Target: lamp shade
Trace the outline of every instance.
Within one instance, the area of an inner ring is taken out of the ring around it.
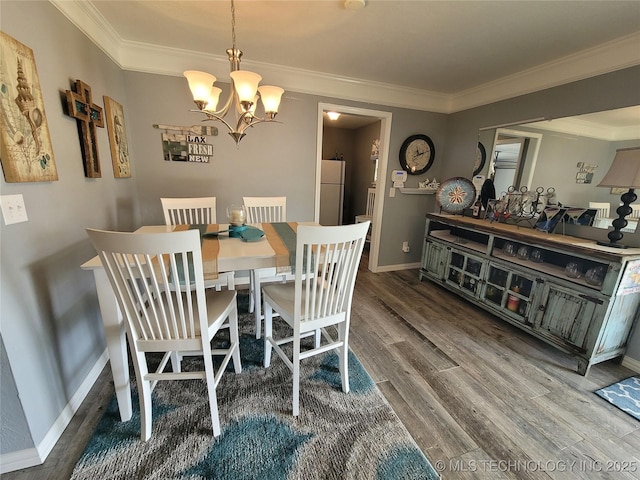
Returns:
[[[206,103],[209,99],[213,85],[216,80],[216,77],[205,72],[195,71],[191,70],[189,71],[185,71],[183,74],[187,79],[194,101],[200,101]]]
[[[281,97],[284,91],[282,88],[274,86],[262,86],[258,88],[261,97],[265,112],[268,113],[277,113],[281,99]]]
[[[248,103],[253,102],[258,88],[258,85],[262,78],[260,75],[248,71],[239,70],[229,73],[234,83],[235,89],[237,93],[239,102],[246,102]]]
[[[632,147],[634,148],[618,149],[611,165],[607,173],[598,186],[607,187],[621,187],[633,189],[640,188],[640,147]]]
[[[204,109],[204,110],[214,112],[216,111],[219,100],[219,97],[222,90],[220,88],[216,87],[212,87],[211,90],[211,94]]]

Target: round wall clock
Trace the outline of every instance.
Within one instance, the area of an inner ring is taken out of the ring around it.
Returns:
[[[435,155],[435,149],[432,140],[427,136],[423,134],[409,136],[402,144],[399,155],[399,160],[402,167],[408,174],[415,175],[419,175],[425,173],[432,165]]]
[[[486,160],[486,150],[484,146],[481,142],[478,142],[477,147],[476,153],[476,157],[473,172],[473,176],[478,175],[482,170],[485,164]]]

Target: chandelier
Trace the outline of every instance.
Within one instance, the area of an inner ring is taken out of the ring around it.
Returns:
[[[217,110],[221,89],[214,86],[216,79],[214,75],[204,72],[190,70],[184,72],[195,103],[199,111],[208,116],[205,120],[220,121],[228,128],[230,134],[238,146],[240,141],[245,135],[246,129],[260,123],[274,121],[284,89],[274,86],[257,86],[262,79],[259,74],[239,69],[243,52],[236,48],[235,21],[235,9],[234,0],[231,0],[232,32],[232,48],[226,50],[230,64],[231,90],[228,99],[222,108]],[[255,114],[258,98],[262,100],[266,118],[259,118]],[[232,109],[235,113],[235,120],[228,120],[223,119]]]

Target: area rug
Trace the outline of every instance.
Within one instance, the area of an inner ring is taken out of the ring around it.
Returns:
[[[263,341],[255,339],[252,314],[240,313],[242,373],[236,375],[230,365],[217,388],[222,434],[217,438],[213,437],[204,381],[161,381],[153,392],[153,422],[151,439],[147,442],[140,441],[140,417],[134,380],[133,417],[129,422],[120,422],[115,395],[73,471],[71,479],[173,479],[274,480],[367,479],[420,480],[435,479],[439,476],[413,440],[352,351],[349,356],[350,394],[342,393],[337,355],[330,353],[306,359],[301,366],[300,415],[296,418],[291,415],[292,380],[290,372],[279,357],[273,356],[271,368],[262,367]],[[183,360],[183,370],[199,369],[201,360],[194,357]],[[240,308],[246,312],[247,297],[239,295]],[[274,321],[274,329],[283,322]]]
[[[631,377],[596,391],[595,393],[616,407],[640,421],[640,377]]]

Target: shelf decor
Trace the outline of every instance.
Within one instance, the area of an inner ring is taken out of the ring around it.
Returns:
[[[454,177],[442,182],[436,193],[436,198],[440,206],[442,211],[455,214],[462,213],[464,209],[471,207],[476,198],[476,191],[475,187],[471,181],[463,177]]]

